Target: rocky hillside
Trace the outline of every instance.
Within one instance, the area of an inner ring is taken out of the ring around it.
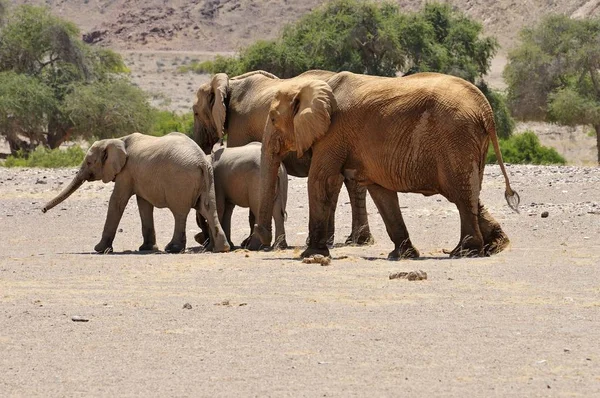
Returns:
[[[76,22],[81,28],[87,41],[122,50],[143,50],[214,51],[218,52],[233,51],[260,38],[272,38],[278,34],[284,24],[294,20],[323,2],[316,0],[293,1],[289,0],[115,0],[11,0],[16,4],[47,4],[56,14]],[[505,51],[513,44],[520,28],[539,20],[541,16],[553,12],[562,13],[576,17],[591,15],[600,15],[600,0],[530,0],[524,1],[502,0],[450,0],[452,4],[483,23],[487,33],[497,36]],[[397,0],[399,4],[407,10],[417,10],[426,0]]]

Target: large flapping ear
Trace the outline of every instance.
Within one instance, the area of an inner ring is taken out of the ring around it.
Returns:
[[[223,73],[214,74],[211,84],[213,94],[212,115],[219,138],[223,138],[224,132],[226,113],[227,112],[225,102],[229,85],[229,79],[227,74]]]
[[[102,182],[107,183],[114,180],[116,176],[124,166],[127,158],[127,154],[123,140],[117,139],[107,139],[102,157],[103,165],[103,169]]]
[[[330,86],[326,82],[319,80],[310,80],[300,86],[300,89],[292,101],[292,107],[294,114],[294,131],[296,144],[297,156],[299,158],[320,138],[326,133],[329,128],[331,121],[331,117],[336,107],[336,101]]]

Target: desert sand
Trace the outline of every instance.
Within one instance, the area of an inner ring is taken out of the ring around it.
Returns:
[[[140,254],[135,251],[142,241],[135,200],[130,200],[114,244],[115,254],[100,255],[90,252],[100,237],[112,184],[87,183],[65,202],[44,215],[39,209],[74,176],[75,169],[0,169],[0,395],[7,396],[469,396],[588,396],[600,395],[600,207],[600,168],[510,166],[511,182],[522,198],[520,215],[510,211],[503,198],[503,180],[497,166],[487,166],[481,198],[512,239],[510,248],[490,258],[449,259],[441,250],[455,247],[460,233],[457,209],[441,196],[398,195],[412,239],[423,256],[418,260],[388,261],[385,256],[393,248],[374,205],[368,203],[375,244],[364,247],[334,246],[331,265],[303,264],[298,257],[306,238],[308,214],[306,179],[291,178],[287,227],[289,250],[256,253],[239,250],[224,254],[202,253],[192,236],[197,230],[191,214],[187,225],[189,250],[183,254]],[[342,242],[350,231],[350,205],[343,191],[336,214],[336,242]],[[172,235],[173,219],[167,210],[155,210],[159,246],[164,247]],[[238,243],[248,234],[247,212],[235,209],[233,242]],[[418,270],[427,272],[427,280],[388,279],[391,273]]]

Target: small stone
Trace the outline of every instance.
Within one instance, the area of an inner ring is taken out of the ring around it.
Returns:
[[[302,262],[306,264],[320,264],[323,266],[327,266],[331,264],[331,258],[318,254],[315,255],[310,257],[308,257],[303,259]]]
[[[71,318],[73,322],[88,322],[89,320],[89,319],[82,316],[80,316],[74,315],[76,316],[72,316],[72,318]]]
[[[121,229],[120,227],[118,230],[119,233],[122,233],[123,231],[122,227]]]
[[[192,309],[192,305],[190,303],[186,303],[183,305],[183,309]]]
[[[426,272],[421,270],[416,270],[418,271],[403,272],[399,272],[393,273],[389,275],[389,279],[406,279],[410,281],[426,280],[427,278],[427,274]]]
[[[543,218],[547,218],[549,216],[549,212],[547,211],[545,211],[541,213],[541,217]]]

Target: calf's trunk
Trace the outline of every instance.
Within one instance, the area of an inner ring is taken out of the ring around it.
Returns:
[[[42,212],[44,213],[51,209],[62,202],[66,199],[82,185],[85,180],[83,176],[81,171],[77,173],[77,174],[66,188],[53,199],[51,200],[43,207]]]

